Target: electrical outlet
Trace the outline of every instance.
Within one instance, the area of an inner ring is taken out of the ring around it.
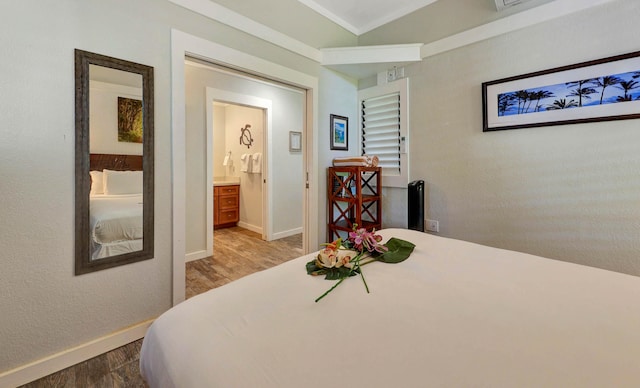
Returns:
[[[434,232],[439,232],[439,221],[435,220],[426,219],[425,222],[425,228],[427,231]]]

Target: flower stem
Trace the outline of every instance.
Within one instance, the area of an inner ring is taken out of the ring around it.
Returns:
[[[364,271],[360,270],[360,274],[366,290],[368,294],[369,293],[370,293],[367,283],[364,277],[363,272]],[[360,264],[358,264],[358,267],[360,267]]]
[[[323,294],[315,300],[316,303],[326,296],[327,295],[341,283],[347,278],[345,277],[344,277],[339,280],[339,281]]]

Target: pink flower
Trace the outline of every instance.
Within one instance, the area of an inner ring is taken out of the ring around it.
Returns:
[[[361,251],[367,250],[369,253],[374,251],[382,253],[388,250],[386,246],[379,244],[382,240],[382,236],[375,234],[375,228],[372,232],[368,232],[365,228],[359,228],[349,233],[349,239],[357,250]]]

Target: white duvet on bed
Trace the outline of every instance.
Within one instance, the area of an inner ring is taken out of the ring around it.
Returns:
[[[151,387],[575,387],[640,387],[640,279],[632,276],[400,229],[390,229],[379,232],[387,239],[394,236],[417,244],[411,258],[400,264],[375,263],[362,267],[371,291],[368,295],[358,277],[349,278],[319,303],[313,301],[334,283],[306,275],[305,266],[312,254],[244,278],[185,301],[159,317],[149,329],[143,343],[140,362],[141,373]]]
[[[92,259],[116,255],[142,249],[143,227],[143,194],[131,194],[129,195],[94,195],[90,197],[90,217],[92,252]]]

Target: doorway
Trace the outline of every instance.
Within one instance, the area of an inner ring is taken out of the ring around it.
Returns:
[[[190,59],[185,61],[186,113],[187,185],[190,199],[186,204],[188,221],[186,225],[187,245],[187,262],[212,256],[212,232],[214,185],[238,184],[239,196],[237,225],[260,234],[264,240],[269,241],[303,233],[304,187],[304,151],[289,149],[290,129],[303,134],[305,115],[305,92],[301,89],[257,78],[213,64]],[[206,185],[202,183],[201,168],[205,169]],[[203,111],[206,111],[206,121],[203,121]],[[202,202],[206,202],[206,214]]]
[[[303,103],[304,109],[302,147],[304,151],[301,164],[304,176],[303,187],[303,205],[300,211],[303,218],[303,251],[308,252],[311,246],[315,247],[318,243],[318,189],[317,158],[313,156],[317,151],[317,127],[318,78],[300,72],[195,36],[176,30],[172,30],[171,58],[172,106],[172,206],[173,224],[172,231],[173,248],[172,261],[173,305],[184,301],[185,277],[185,257],[187,250],[186,234],[187,214],[186,204],[191,200],[187,183],[187,157],[193,148],[187,148],[186,103],[185,66],[184,62],[187,56],[205,59],[211,63],[225,64],[232,68],[241,69],[252,78],[266,77],[272,80],[284,81],[285,84],[300,88],[303,92]],[[288,148],[288,125],[284,125],[287,133],[284,139],[272,139],[271,147],[280,151]],[[287,193],[287,187],[270,188],[279,195]],[[291,209],[285,206],[285,214],[291,213]],[[287,172],[289,167],[282,167],[281,171]],[[206,196],[202,196],[202,202],[206,204]],[[207,147],[202,141],[200,147]],[[274,215],[279,210],[274,208]]]
[[[266,184],[267,171],[263,167],[266,163],[266,141],[271,115],[271,101],[264,100],[261,106],[240,105],[231,101],[215,99],[223,94],[207,87],[207,97],[212,97],[213,101],[206,101],[212,104],[212,118],[208,115],[207,122],[211,124],[213,153],[211,158],[213,162],[208,176],[212,178],[214,187],[225,187],[229,185],[238,185],[238,201],[231,213],[237,216],[235,225],[259,234],[264,241],[272,241],[269,214],[269,201],[263,188]],[[214,213],[210,218],[208,213],[207,220],[216,219]],[[247,96],[237,96],[243,100],[248,100]],[[214,224],[214,233],[218,230]],[[215,195],[213,199],[215,208]]]

